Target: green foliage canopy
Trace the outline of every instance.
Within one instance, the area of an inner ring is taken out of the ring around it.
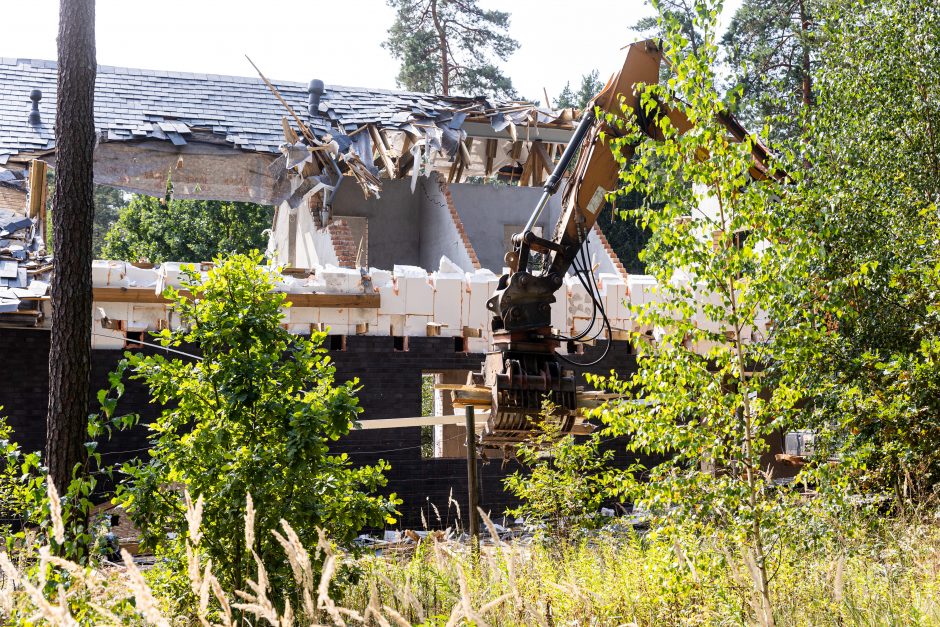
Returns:
[[[772,141],[796,140],[800,137],[807,108],[813,104],[812,78],[817,62],[817,23],[813,16],[818,9],[816,0],[745,0],[736,12],[722,41],[726,49],[734,80],[743,88],[743,97],[736,113],[748,127],[759,129],[767,123]]]
[[[186,286],[193,298],[168,290],[184,327],[158,334],[159,341],[167,347],[195,347],[202,359],[167,358],[160,354],[128,356],[133,378],[142,380],[164,410],[150,425],[150,459],[123,466],[128,477],[117,498],[140,527],[144,544],[163,554],[180,554],[187,529],[182,489],[204,499],[202,548],[211,559],[223,582],[240,589],[254,567],[244,535],[243,513],[248,492],[253,498],[255,510],[255,551],[266,564],[272,582],[291,580],[271,531],[286,519],[306,546],[316,545],[318,527],[340,542],[348,541],[363,526],[394,522],[396,499],[369,495],[385,484],[386,463],[353,467],[345,454],[330,455],[328,445],[350,431],[359,412],[355,382],[334,383],[335,369],[321,344],[326,335],[294,336],[281,326],[284,295],[275,292],[269,269],[261,266],[262,257],[255,253],[217,259],[217,265],[202,283],[193,271]]]
[[[587,74],[582,75],[580,86],[576,92],[572,90],[570,82],[567,83],[555,100],[554,105],[557,109],[568,108],[584,109],[592,98],[603,88],[604,84],[600,79],[598,70],[595,69]]]
[[[399,86],[409,90],[451,95],[488,95],[510,97],[516,95],[511,80],[501,70],[497,63],[505,62],[518,47],[518,42],[508,35],[510,13],[480,8],[478,0],[387,0],[396,13],[395,21],[388,31],[388,38],[383,45],[402,64],[397,79]]]
[[[789,204],[777,202],[784,191],[776,161],[767,163],[771,176],[751,176],[753,138],[735,141],[718,118],[729,109],[717,91],[717,10],[712,2],[696,0],[692,25],[702,40],[693,48],[682,22],[666,14],[661,21],[670,76],[666,82],[640,87],[640,106],[663,137],[655,141],[640,129],[633,110],[624,110],[625,118],[607,117],[624,135],[609,141],[622,166],[620,195],[638,193],[643,203],[630,213],[651,235],[641,257],[659,285],[652,302],[634,307],[638,327],[632,339],[638,351],[638,371],[630,380],[596,379],[629,398],[601,412],[614,434],[629,436],[628,449],[666,459],[649,470],[644,482],[627,475],[623,487],[628,497],[652,512],[655,532],[671,533],[700,524],[715,525],[729,547],[745,547],[759,604],[755,615],[761,624],[774,623],[769,581],[773,558],[769,544],[786,522],[785,492],[774,490],[763,460],[771,434],[790,425],[801,396],[778,353],[778,345],[790,340],[768,322],[793,314],[786,298],[790,284],[800,281],[809,242],[791,224]],[[663,110],[683,113],[693,128],[682,135]],[[620,150],[635,145],[635,156],[627,163]],[[770,372],[777,374],[772,387],[766,383]],[[811,335],[802,334],[801,341],[813,342]]]
[[[271,227],[274,208],[253,203],[173,199],[169,196],[162,199],[136,194],[127,206],[121,209],[119,216],[107,233],[101,254],[104,258],[134,261],[146,259],[154,263],[166,261],[198,262],[209,260],[220,254],[263,249],[268,243],[263,231]]]
[[[118,219],[122,210],[128,205],[127,196],[123,191],[106,186],[98,185],[95,189],[94,199],[95,203],[95,209],[93,229],[93,255],[99,259],[104,247],[107,233]]]
[[[528,473],[517,472],[503,480],[507,490],[523,502],[517,507],[507,511],[510,515],[523,517],[529,525],[545,524],[545,533],[553,537],[568,537],[574,530],[597,527],[602,519],[599,510],[606,494],[605,482],[608,472],[606,468],[613,456],[613,450],[600,452],[600,434],[596,433],[579,443],[572,435],[561,436],[559,425],[550,419],[553,408],[547,403],[537,433],[515,450],[517,460],[528,469]]]
[[[827,18],[820,37],[819,67],[815,77],[817,97],[805,142],[808,168],[805,183],[790,196],[801,196],[803,229],[817,233],[822,245],[809,249],[807,263],[812,271],[793,293],[793,301],[829,329],[816,345],[804,345],[793,361],[805,365],[804,382],[814,398],[805,417],[821,436],[821,453],[845,459],[863,457],[869,470],[857,478],[870,490],[891,490],[903,501],[932,496],[940,483],[940,398],[936,384],[940,379],[940,275],[938,198],[940,191],[940,10],[930,0],[827,0],[818,8]]]

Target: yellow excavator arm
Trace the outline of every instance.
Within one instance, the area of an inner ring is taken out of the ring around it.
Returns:
[[[576,411],[576,385],[573,371],[564,367],[556,351],[560,341],[551,328],[551,307],[569,269],[574,265],[606,201],[607,194],[618,186],[620,166],[603,135],[616,136],[620,133],[594,111],[622,117],[624,110],[633,110],[644,132],[654,139],[661,139],[656,118],[665,115],[680,134],[692,128],[684,113],[659,103],[653,115],[645,115],[639,104],[639,85],[658,84],[663,57],[660,46],[652,39],[629,45],[623,66],[589,104],[578,127],[543,189],[543,193],[522,232],[513,236],[513,250],[506,253],[509,272],[501,277],[495,293],[486,305],[492,314],[493,345],[480,372],[469,375],[469,385],[484,386],[492,393],[492,405],[482,444],[496,446],[523,440],[530,431],[531,417],[539,415],[544,399],[552,401],[563,433],[573,428]],[[575,155],[578,159],[563,191],[562,213],[549,240],[538,236],[532,231],[549,199],[556,193]],[[766,178],[766,148],[754,141],[752,177]],[[749,135],[732,116],[722,114],[718,119],[735,139],[741,142]],[[542,254],[545,261],[537,272],[529,269],[530,251]],[[633,146],[623,147],[621,157],[632,158]]]

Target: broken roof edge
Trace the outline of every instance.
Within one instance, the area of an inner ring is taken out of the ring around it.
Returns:
[[[372,87],[325,83],[324,87],[326,91],[347,92],[351,94],[365,93],[438,99],[444,101],[451,101],[455,104],[468,104],[476,102],[499,103],[505,104],[512,103],[524,104],[541,110],[555,112],[564,110],[541,106],[538,102],[518,99],[493,97],[485,94],[471,95],[455,94],[447,95],[396,88]],[[117,74],[158,78],[213,81],[241,84],[265,85],[260,77],[229,74],[221,74],[206,72],[193,72],[144,68],[98,64],[97,71],[101,74]],[[0,57],[0,65],[19,66],[53,70],[57,70],[57,61],[53,60],[23,57]],[[307,82],[276,78],[272,78],[268,80],[276,86],[301,90],[306,93],[309,87]]]

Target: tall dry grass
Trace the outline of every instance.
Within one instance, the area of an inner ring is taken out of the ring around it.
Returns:
[[[755,599],[746,564],[735,551],[724,548],[706,532],[670,539],[627,533],[599,533],[573,542],[502,542],[488,518],[483,517],[491,536],[476,553],[465,543],[431,534],[405,551],[386,551],[357,556],[335,550],[323,535],[309,551],[285,520],[275,535],[293,574],[295,590],[273,590],[261,560],[255,555],[256,572],[244,591],[224,591],[200,551],[202,500],[187,498],[188,541],[185,558],[185,599],[176,596],[150,573],[140,571],[126,551],[120,564],[101,563],[87,568],[54,556],[48,545],[29,556],[0,554],[0,618],[5,625],[200,625],[204,627],[247,625],[479,625],[738,625],[752,623]],[[772,583],[779,625],[940,625],[940,529],[935,523],[893,523],[854,535],[851,540],[815,549],[779,544]],[[246,546],[254,545],[254,508],[249,498],[245,518]],[[52,498],[53,531],[61,514]]]

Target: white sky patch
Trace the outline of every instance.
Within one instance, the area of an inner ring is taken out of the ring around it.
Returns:
[[[269,78],[305,82],[317,77],[328,84],[393,89],[399,64],[380,46],[395,15],[383,0],[264,2],[244,0],[97,0],[97,59],[104,65],[244,76],[255,76],[244,55],[248,54]],[[624,53],[619,49],[639,37],[629,27],[651,10],[640,0],[608,0],[578,4],[553,0],[479,0],[482,7],[511,12],[510,33],[521,46],[504,66],[521,96],[543,102],[543,89],[554,99],[568,80],[576,88],[583,74],[598,68],[604,81],[620,65]],[[58,0],[1,0],[4,17],[0,25],[0,56],[56,60]],[[723,9],[722,26],[726,26],[741,0],[729,0]]]

